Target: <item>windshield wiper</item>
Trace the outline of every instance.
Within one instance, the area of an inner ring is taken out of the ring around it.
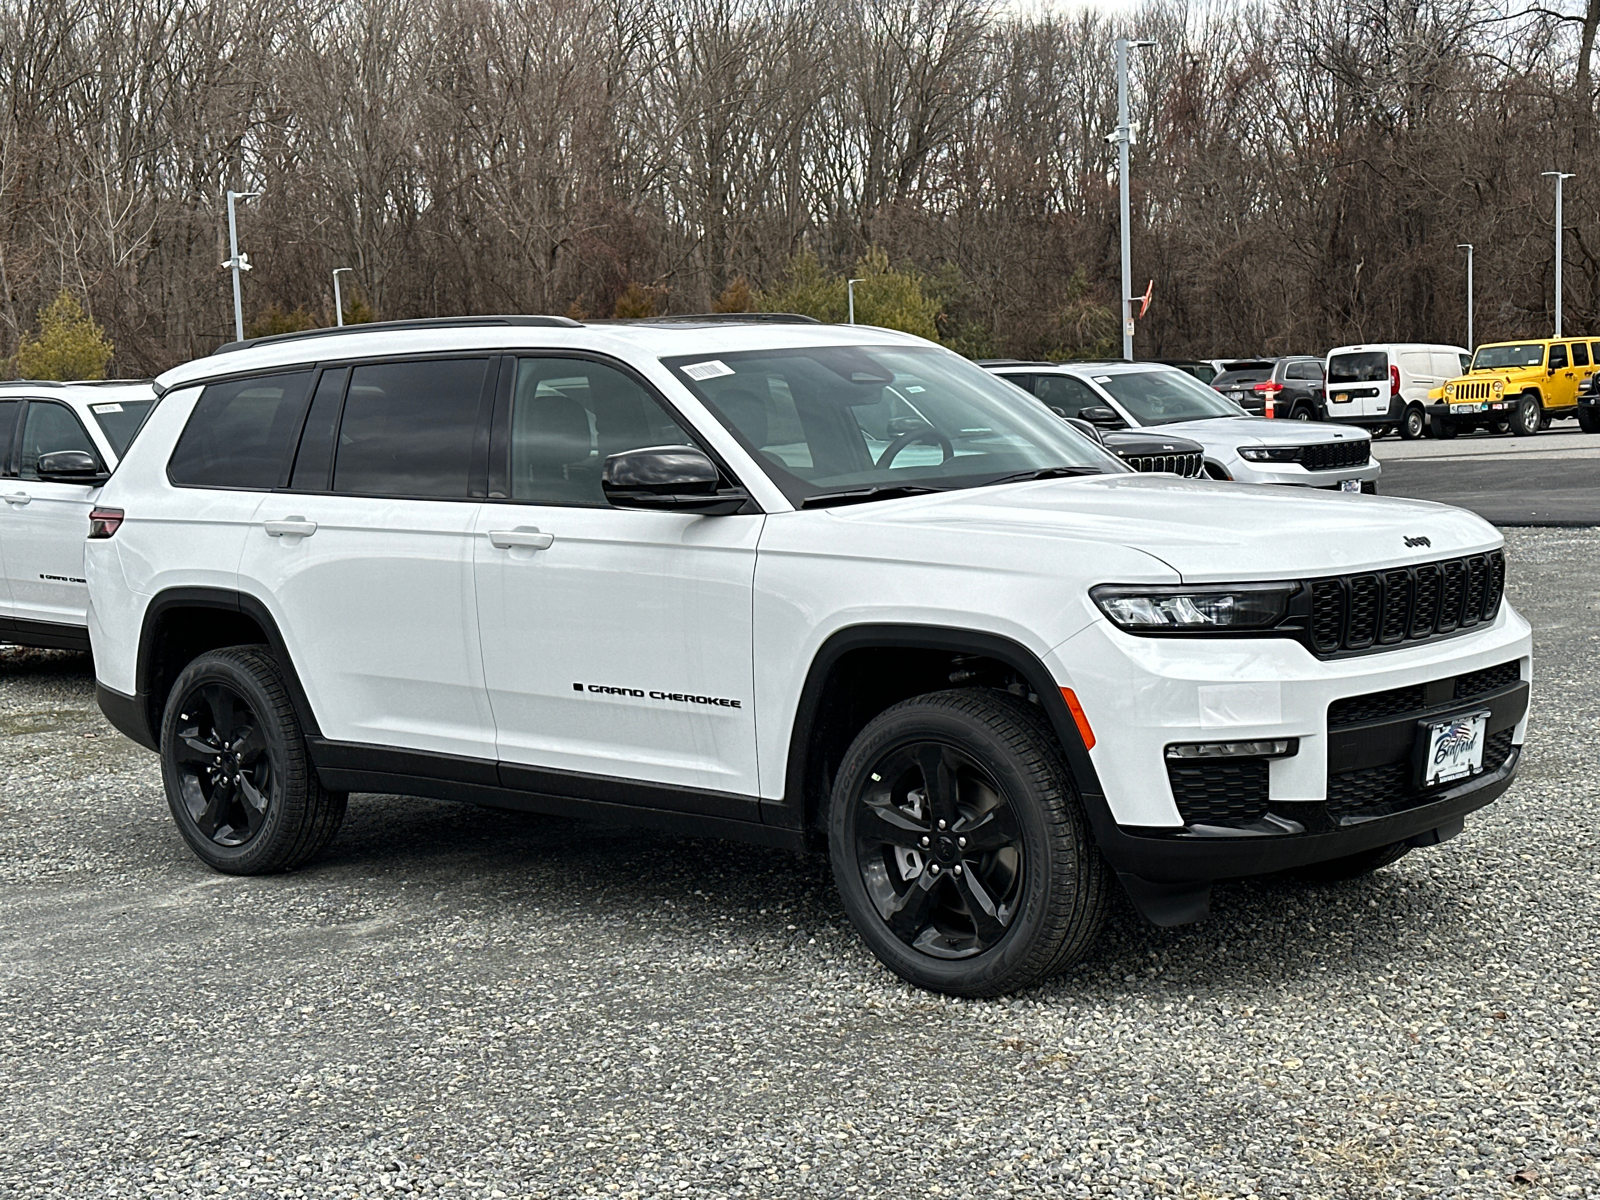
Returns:
[[[891,486],[878,486],[864,489],[826,493],[805,497],[799,503],[799,508],[811,508],[920,495],[945,491],[950,489],[910,485],[895,485]]]
[[[989,486],[1001,484],[1055,478],[1105,474],[1100,468],[1092,466],[1055,466],[1012,474],[988,481],[980,486]]]

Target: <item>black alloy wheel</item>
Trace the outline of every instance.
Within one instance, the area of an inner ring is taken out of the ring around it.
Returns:
[[[219,846],[239,847],[260,833],[275,794],[281,790],[280,771],[275,768],[256,715],[242,696],[221,681],[202,684],[180,702],[174,758],[182,801],[198,832]]]
[[[1105,920],[1110,878],[1091,836],[1054,734],[1039,708],[1004,692],[965,689],[918,696],[880,713],[859,734],[838,770],[830,813],[829,838],[834,874],[847,910],[865,942],[886,965],[916,986],[958,995],[989,996],[1024,987],[1057,973],[1085,953]]]
[[[1427,424],[1425,412],[1420,406],[1412,405],[1405,410],[1400,425],[1399,431],[1403,440],[1417,440],[1423,438],[1427,431]]]
[[[298,866],[319,852],[337,832],[346,811],[347,795],[324,789],[307,755],[304,738],[281,671],[266,647],[240,646],[204,653],[185,667],[168,694],[160,741],[163,779],[168,802],[181,835],[199,858],[215,869],[229,874],[260,875]]]

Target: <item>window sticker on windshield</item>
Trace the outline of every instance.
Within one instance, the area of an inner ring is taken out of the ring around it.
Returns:
[[[104,414],[121,413],[123,409],[122,405],[115,403],[110,403],[106,404],[100,404],[91,406],[93,411],[98,414]]]
[[[926,389],[921,386],[909,386],[905,389],[908,394],[918,394],[923,393]]]
[[[1095,382],[1103,384],[1112,382],[1112,378],[1108,376],[1098,376],[1093,378]]]
[[[694,381],[703,381],[723,376],[735,374],[734,370],[718,360],[709,360],[704,362],[687,365],[681,368],[684,374]]]

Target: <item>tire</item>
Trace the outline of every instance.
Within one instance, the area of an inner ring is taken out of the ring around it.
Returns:
[[[307,756],[303,735],[279,668],[266,647],[238,646],[202,654],[182,671],[169,694],[161,729],[160,748],[163,779],[170,809],[181,834],[199,859],[220,873],[257,876],[297,867],[320,852],[336,833],[346,812],[347,794],[324,790]]]
[[[1427,417],[1420,405],[1411,405],[1405,410],[1399,425],[1399,433],[1403,440],[1419,440],[1427,434]]]
[[[1510,421],[1511,432],[1516,436],[1531,436],[1539,431],[1543,422],[1543,409],[1538,397],[1530,393],[1525,393],[1519,397],[1516,407],[1513,409]]]
[[[1459,431],[1455,422],[1435,415],[1429,415],[1429,432],[1433,438],[1441,440],[1448,440],[1456,437]]]
[[[1305,405],[1296,405],[1290,413],[1290,419],[1300,421],[1308,422],[1314,419],[1314,414],[1311,408]]]
[[[1586,407],[1578,409],[1578,419],[1581,430],[1586,433],[1600,433],[1600,408]]]
[[[1501,417],[1486,424],[1485,429],[1497,435],[1501,435],[1508,434],[1511,429],[1511,423],[1509,418]]]
[[[1355,879],[1369,874],[1400,859],[1412,848],[1401,842],[1368,850],[1344,857],[1307,865],[1285,873],[1286,877],[1305,883],[1333,883]]]
[[[852,743],[837,775],[829,812],[830,858],[845,907],[864,942],[886,966],[914,986],[959,996],[986,997],[1024,988],[1059,973],[1089,950],[1105,923],[1110,897],[1110,874],[1092,838],[1070,773],[1049,725],[1039,708],[1004,692],[969,689],[931,693],[897,704],[871,720]],[[978,849],[952,841],[965,836],[983,844]]]

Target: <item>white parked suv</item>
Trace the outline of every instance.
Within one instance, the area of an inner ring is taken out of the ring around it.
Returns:
[[[582,325],[560,318],[482,318],[290,335],[227,348],[160,377],[161,400],[95,510],[86,553],[99,703],[118,729],[158,752],[176,826],[200,858],[225,873],[262,873],[307,861],[335,834],[351,791],[405,793],[800,847],[827,844],[846,908],[870,949],[910,982],[955,994],[991,995],[1048,977],[1091,945],[1118,882],[1152,921],[1175,925],[1205,916],[1213,880],[1291,870],[1322,879],[1363,873],[1450,836],[1511,783],[1524,737],[1530,628],[1503,600],[1502,538],[1476,515],[1428,503],[1254,488],[1131,471],[1054,414],[955,354],[903,333],[790,319],[716,318]]]
[[[89,650],[86,622],[87,592],[83,573],[84,539],[87,518],[102,485],[139,428],[156,395],[149,382],[109,382],[69,383],[25,381],[0,383],[0,527],[0,642],[60,649]]]
[[[993,363],[987,369],[1033,393],[1059,415],[1078,418],[1107,429],[1154,429],[1200,443],[1205,449],[1205,469],[1212,478],[1375,494],[1382,466],[1370,455],[1371,438],[1367,432],[1301,420],[1276,420],[1250,416],[1240,406],[1177,368],[1154,363],[1121,362]]]

